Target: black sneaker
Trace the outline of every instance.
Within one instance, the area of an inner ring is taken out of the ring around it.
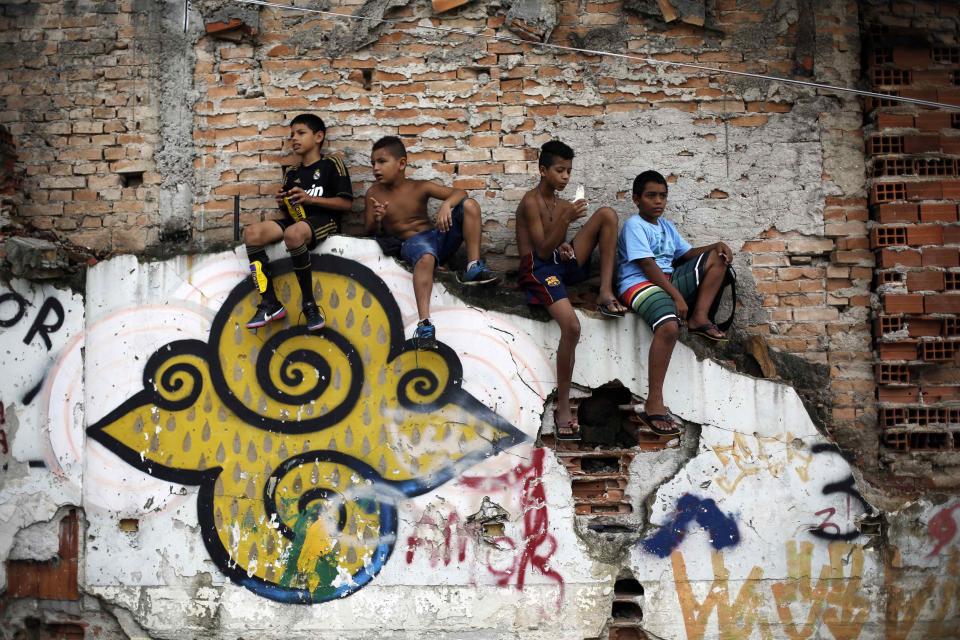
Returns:
[[[303,305],[303,313],[306,319],[306,328],[311,331],[320,331],[325,325],[325,318],[322,312],[316,304],[312,302],[309,302]]]
[[[245,325],[247,329],[254,329],[262,327],[272,321],[281,319],[286,316],[286,311],[282,304],[276,300],[268,300],[264,299],[259,304],[255,313]]]
[[[431,350],[436,348],[436,341],[435,328],[428,318],[419,322],[414,334],[413,338],[417,349],[424,350]]]
[[[491,284],[499,281],[500,277],[490,270],[483,259],[476,261],[473,265],[462,273],[459,279],[461,284],[472,286],[478,285]]]

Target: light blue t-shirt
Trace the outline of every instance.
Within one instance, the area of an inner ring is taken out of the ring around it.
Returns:
[[[691,249],[691,245],[680,236],[672,222],[661,218],[656,225],[646,221],[639,215],[634,215],[626,221],[619,234],[617,249],[617,288],[620,295],[632,286],[649,279],[636,260],[653,257],[664,274],[672,273],[674,260],[682,256]]]

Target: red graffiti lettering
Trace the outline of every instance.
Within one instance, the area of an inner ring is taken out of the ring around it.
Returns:
[[[827,514],[824,519],[817,528],[824,531],[829,531],[832,529],[833,533],[839,534],[841,530],[837,524],[831,521],[831,519],[836,513],[836,509],[832,507],[828,507],[819,511],[815,512],[814,516],[819,516],[823,514]]]
[[[953,540],[957,533],[957,525],[953,516],[953,512],[960,508],[960,503],[959,503],[943,509],[931,518],[928,524],[928,536],[935,544],[935,548],[927,555],[930,557],[936,555],[948,544]]]
[[[557,547],[556,538],[548,532],[549,516],[544,485],[542,481],[544,448],[535,448],[530,463],[518,465],[510,471],[495,478],[463,477],[461,483],[473,489],[490,490],[501,488],[506,484],[522,484],[523,490],[520,503],[523,516],[524,530],[519,552],[512,566],[501,570],[487,565],[491,574],[497,576],[497,584],[504,587],[513,581],[518,590],[524,588],[528,568],[532,565],[543,575],[555,581],[561,587],[557,602],[562,603],[564,578],[548,564]],[[516,542],[506,537],[500,537],[493,542],[515,549],[519,547]]]
[[[473,524],[463,524],[456,513],[450,513],[446,516],[424,513],[415,525],[414,533],[407,538],[406,562],[412,563],[419,548],[424,547],[430,555],[430,564],[434,567],[441,563],[447,567],[455,557],[459,563],[466,559],[468,542],[475,554],[479,549],[486,549],[485,558],[477,557],[495,579],[498,586],[513,586],[523,590],[531,567],[560,586],[557,602],[558,609],[562,602],[565,582],[561,574],[549,565],[558,547],[557,540],[549,531],[549,516],[543,474],[544,448],[533,449],[531,460],[495,477],[481,477],[465,476],[460,479],[460,485],[479,492],[497,493],[510,486],[522,487],[519,504],[523,518],[523,530],[520,540],[505,535],[487,539],[482,548],[474,545],[480,533]],[[494,553],[495,549],[506,553]]]
[[[458,562],[462,562],[466,559],[467,543],[471,536],[471,532],[461,525],[459,516],[454,512],[450,512],[442,526],[442,532],[443,542],[438,544],[434,536],[428,535],[428,531],[436,531],[439,527],[435,520],[428,514],[423,514],[416,524],[414,533],[408,537],[406,559],[408,564],[413,562],[417,548],[423,546],[429,550],[431,567],[436,567],[441,561],[445,566],[449,566],[453,558],[453,552],[455,548]]]
[[[6,434],[4,430],[0,428],[0,452],[3,455],[7,455],[9,452],[9,448]]]

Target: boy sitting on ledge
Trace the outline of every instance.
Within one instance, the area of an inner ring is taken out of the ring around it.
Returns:
[[[285,173],[282,190],[275,196],[282,216],[245,226],[243,234],[254,284],[263,297],[255,313],[246,324],[247,329],[255,329],[285,317],[286,313],[273,288],[266,246],[283,239],[290,256],[301,293],[302,309],[308,331],[318,331],[324,327],[325,319],[314,298],[312,280],[311,250],[332,234],[339,233],[341,214],[351,209],[353,196],[350,178],[343,161],[334,156],[323,156],[320,150],[325,138],[326,127],[320,117],[310,114],[300,114],[293,119],[290,126],[290,139],[294,153],[300,157],[300,164],[289,168]]]
[[[479,205],[464,190],[447,187],[431,181],[407,179],[405,175],[407,156],[402,140],[394,136],[386,136],[373,145],[371,160],[376,183],[366,193],[365,234],[370,235],[386,233],[402,241],[400,257],[413,267],[413,285],[419,320],[414,336],[419,349],[428,349],[436,347],[436,333],[430,318],[430,302],[436,265],[445,263],[465,241],[468,263],[460,278],[463,285],[479,285],[499,282],[499,277],[489,270],[480,255],[481,231],[481,211]],[[427,205],[431,198],[443,201],[432,223],[428,215]]]
[[[675,344],[679,336],[681,323],[689,318],[689,333],[714,341],[726,340],[726,336],[708,317],[710,307],[721,289],[733,257],[731,249],[722,242],[695,248],[680,236],[672,222],[662,218],[667,200],[668,187],[665,178],[657,171],[646,171],[636,176],[633,185],[633,201],[638,208],[638,214],[628,219],[620,232],[617,248],[618,270],[617,288],[622,301],[644,319],[653,331],[648,360],[649,390],[643,410],[638,413],[641,422],[653,432],[663,435],[674,435],[680,431],[663,402],[663,384]]]

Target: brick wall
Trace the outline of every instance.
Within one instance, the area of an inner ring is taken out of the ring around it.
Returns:
[[[134,12],[134,1],[25,2],[14,0],[0,5],[0,120],[17,144],[25,198],[17,214],[34,229],[53,231],[85,247],[130,252],[144,249],[158,214],[158,186],[160,182],[153,157],[157,138],[156,106],[152,104],[151,70],[144,42],[157,40],[146,24],[147,14]]]
[[[960,113],[911,107],[882,100],[870,100],[870,119],[866,129],[866,149],[870,170],[871,246],[878,258],[873,281],[878,295],[874,332],[877,360],[875,371],[885,461],[897,475],[916,476],[921,485],[946,485],[955,482],[947,474],[931,473],[928,466],[916,466],[919,461],[933,461],[938,468],[958,464],[950,452],[960,451],[960,377],[956,366],[960,334],[957,317],[960,310],[960,230],[957,205],[960,198],[960,175],[956,161],[960,150]],[[876,3],[865,17],[870,36],[868,77],[875,91],[960,105],[960,45],[957,26],[960,7],[945,2],[936,6]]]

